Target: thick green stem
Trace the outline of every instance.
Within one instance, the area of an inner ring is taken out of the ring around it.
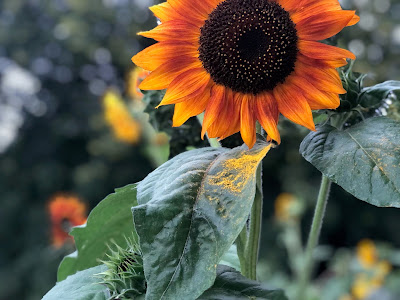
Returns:
[[[236,241],[238,254],[241,267],[241,272],[244,276],[253,280],[256,280],[256,270],[258,259],[261,235],[262,215],[263,196],[262,189],[262,164],[261,162],[256,171],[256,191],[251,211],[249,224],[246,224]],[[257,133],[261,133],[261,127],[257,122]]]
[[[305,300],[306,292],[308,287],[312,272],[313,268],[313,251],[317,245],[325,212],[329,195],[330,188],[331,182],[327,177],[323,175],[320,187],[319,193],[312,223],[310,231],[306,249],[304,258],[304,262],[298,283],[298,287],[297,300]]]
[[[256,177],[257,184],[256,185],[256,192],[251,212],[250,226],[249,230],[248,243],[248,249],[247,253],[248,257],[248,275],[247,277],[253,280],[257,280],[256,274],[256,270],[258,259],[260,243],[261,236],[262,216],[263,197],[262,186],[262,163],[258,167]]]
[[[210,138],[206,132],[206,136],[208,140],[211,147],[215,147],[216,148],[221,147],[221,143],[215,138]],[[204,113],[200,113],[202,114],[197,115],[198,120],[201,126],[203,123],[204,117]]]

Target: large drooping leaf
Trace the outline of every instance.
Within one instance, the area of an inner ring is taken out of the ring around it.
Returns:
[[[100,260],[104,259],[108,249],[107,246],[114,242],[123,247],[126,245],[126,238],[136,238],[136,234],[132,220],[131,207],[137,205],[136,194],[136,184],[132,184],[115,190],[115,193],[109,195],[96,206],[91,212],[85,225],[73,228],[71,234],[74,238],[76,245],[77,251],[64,258],[60,265],[58,272],[58,281],[64,280],[67,276],[88,268],[101,264]]]
[[[73,275],[69,276],[64,280],[56,284],[43,298],[43,300],[105,300],[109,298],[107,288],[99,283],[100,279],[94,275],[101,273],[107,269],[104,265],[100,265],[86,270],[80,271]]]
[[[197,300],[232,300],[230,299],[243,300],[254,299],[277,300],[287,300],[287,298],[282,290],[270,290],[261,285],[259,282],[248,279],[240,274],[238,271],[230,267],[222,265],[218,265],[217,270],[217,276],[212,287],[203,293]]]
[[[321,127],[315,132],[310,133],[303,141],[300,147],[300,151],[306,160],[311,163],[326,176],[356,197],[371,204],[382,207],[400,207],[400,123],[384,117],[378,117],[369,119],[346,130],[340,131],[333,127],[328,125]]]
[[[360,95],[360,102],[361,106],[366,107],[373,107],[380,104],[383,100],[387,98],[390,92],[394,92],[399,95],[400,93],[400,81],[390,80],[392,81],[387,81],[373,86],[364,88]]]
[[[272,146],[263,141],[259,140],[251,150],[244,146],[233,149],[219,148],[205,148],[189,151],[179,155],[161,166],[138,184],[138,206],[133,208],[134,222],[138,233],[143,254],[144,269],[148,287],[146,299],[195,299],[213,284],[216,274],[216,268],[221,258],[232,244],[242,229],[249,215],[255,192],[255,175],[258,164]]]

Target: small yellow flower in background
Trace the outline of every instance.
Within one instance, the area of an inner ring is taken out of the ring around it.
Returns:
[[[368,278],[367,274],[361,273],[357,275],[352,287],[352,293],[356,300],[357,299],[365,299],[381,286],[381,284],[376,284],[378,283],[374,282],[369,278]]]
[[[356,251],[358,260],[360,263],[364,268],[368,268],[372,266],[378,261],[377,252],[375,245],[371,240],[367,239],[363,239],[358,243]]]
[[[287,222],[294,219],[298,216],[300,211],[298,205],[298,199],[293,195],[289,193],[282,193],[276,198],[275,203],[275,218],[280,222]]]
[[[50,217],[51,223],[52,239],[52,243],[54,247],[58,248],[67,242],[73,242],[73,238],[69,234],[71,227],[81,225],[85,223],[87,218],[87,208],[85,204],[78,197],[70,195],[59,194],[51,198],[51,199],[48,205],[48,210]]]
[[[135,144],[139,142],[141,135],[141,127],[140,123],[135,120],[130,113],[128,108],[123,101],[117,92],[111,89],[107,91],[103,97],[104,113],[105,119],[109,126],[111,127],[116,138],[125,143]]]
[[[357,259],[361,265],[362,269],[359,273],[357,273],[351,290],[352,294],[355,299],[365,299],[369,296],[375,291],[379,289],[384,283],[386,276],[390,273],[391,267],[390,263],[383,260],[379,260],[378,253],[374,242],[368,239],[363,239],[358,243],[356,251]]]
[[[139,67],[135,67],[135,68],[129,71],[126,82],[126,91],[127,93],[132,99],[137,100],[141,100],[143,97],[143,93],[140,91],[139,86],[144,79],[148,76],[150,72],[145,70],[144,69]]]

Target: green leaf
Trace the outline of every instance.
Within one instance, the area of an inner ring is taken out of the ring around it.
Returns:
[[[303,141],[300,147],[300,151],[306,160],[311,163],[326,176],[356,197],[369,203],[381,207],[400,207],[400,123],[384,117],[378,117],[369,119],[341,132],[333,127],[328,125],[321,127],[315,132],[310,133]]]
[[[65,257],[61,263],[58,272],[58,281],[64,280],[67,276],[88,268],[101,264],[100,260],[105,260],[108,249],[107,246],[113,242],[123,247],[127,244],[125,238],[137,238],[132,220],[131,207],[137,205],[136,194],[136,184],[132,184],[115,190],[115,193],[109,195],[103,200],[91,211],[86,224],[82,226],[74,227],[71,233],[75,240],[77,251]]]
[[[287,298],[282,290],[269,290],[262,286],[259,282],[250,280],[243,276],[237,271],[230,267],[222,265],[218,265],[217,272],[217,276],[213,286],[201,295],[197,300],[229,300],[233,299],[240,300],[240,299],[247,300],[252,298],[250,297],[256,297],[257,299],[276,300],[287,300]]]
[[[189,151],[177,156],[157,169],[138,184],[138,202],[140,206],[133,208],[134,222],[139,236],[143,257],[145,274],[148,286],[146,299],[195,299],[213,284],[216,274],[216,267],[224,254],[232,244],[242,229],[249,215],[255,192],[255,176],[257,165],[272,146],[264,141],[258,141],[251,151],[245,146],[232,149],[220,148],[205,148]]]
[[[239,258],[237,252],[237,247],[234,243],[229,249],[223,256],[220,261],[219,264],[225,265],[233,268],[239,271],[241,271]]]
[[[108,299],[108,291],[106,287],[98,283],[100,280],[94,275],[101,273],[107,269],[104,265],[100,265],[83,271],[80,271],[73,275],[69,276],[64,280],[56,284],[43,298],[43,300],[104,300]]]
[[[400,93],[400,81],[391,80],[369,87],[363,89],[360,95],[360,105],[364,107],[372,107],[380,105],[383,100],[387,98],[390,92],[397,92],[398,96]]]

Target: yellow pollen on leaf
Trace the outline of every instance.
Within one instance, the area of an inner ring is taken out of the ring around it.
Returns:
[[[232,158],[227,160],[222,163],[222,170],[215,175],[209,176],[208,183],[211,185],[227,191],[231,193],[236,194],[241,193],[244,188],[250,179],[254,177],[256,172],[257,167],[260,162],[268,152],[273,144],[269,144],[256,153],[252,153],[252,151],[243,151],[238,158]]]

